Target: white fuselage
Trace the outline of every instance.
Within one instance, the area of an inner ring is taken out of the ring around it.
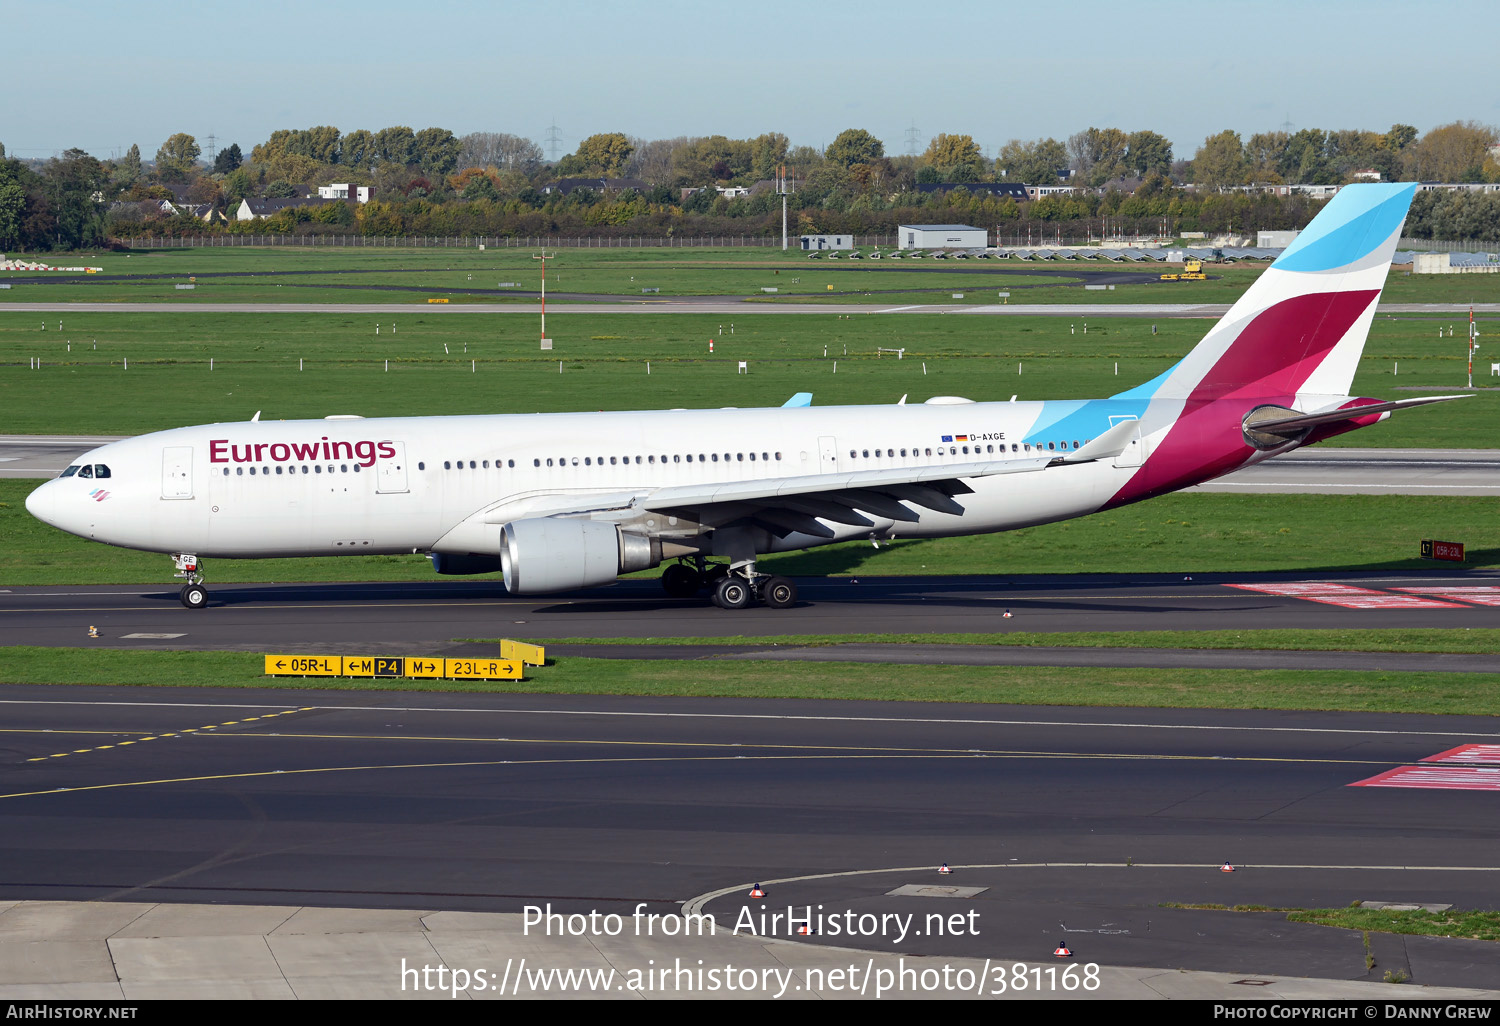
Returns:
[[[110,544],[161,552],[192,552],[205,557],[263,557],[425,552],[496,552],[501,521],[554,512],[559,499],[596,497],[625,504],[631,494],[676,485],[786,478],[863,470],[934,467],[1066,453],[1109,427],[1111,413],[1134,416],[1139,404],[1092,401],[586,413],[222,423],[156,432],[101,447],[76,462],[109,467],[108,480],[67,477],[47,483],[27,501],[34,514],[64,530]],[[1032,474],[973,479],[960,515],[923,509],[914,524],[875,517],[875,528],[831,523],[834,539],[797,534],[774,540],[766,551],[781,551],[866,535],[920,537],[990,532],[1080,515],[1100,508],[1140,465],[1107,460]],[[661,537],[699,533],[705,526],[663,520],[650,528]]]

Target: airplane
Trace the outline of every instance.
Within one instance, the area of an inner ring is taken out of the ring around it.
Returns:
[[[1415,185],[1360,184],[1342,189],[1185,358],[1150,381],[1105,399],[990,403],[943,395],[920,403],[815,408],[803,392],[781,408],[259,421],[176,428],[111,443],[86,453],[26,498],[30,514],[64,531],[99,542],[172,555],[185,607],[205,607],[204,559],[426,553],[438,574],[499,573],[513,595],[549,594],[611,583],[619,575],[667,564],[661,583],[671,596],[688,597],[705,590],[724,609],[795,606],[795,582],[757,570],[757,557],[855,539],[925,538],[997,532],[1077,517],[1172,492],[1390,417],[1391,411],[1465,396],[1434,396],[1387,401],[1348,394]]]

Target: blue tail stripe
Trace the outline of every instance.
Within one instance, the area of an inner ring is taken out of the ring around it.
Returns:
[[[1414,182],[1394,185],[1370,186],[1341,190],[1272,265],[1278,270],[1304,272],[1326,271],[1351,264],[1368,255],[1397,229],[1405,217],[1416,186]]]

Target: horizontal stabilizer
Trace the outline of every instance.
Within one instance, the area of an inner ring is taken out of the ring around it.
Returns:
[[[1103,459],[1111,459],[1120,455],[1137,435],[1140,423],[1134,419],[1123,420],[1070,454],[1055,462],[1067,464],[1088,462]]]
[[[1406,408],[1470,397],[1467,395],[1442,396],[1414,398],[1348,407],[1308,414],[1301,414],[1266,420],[1256,420],[1253,425],[1255,431],[1283,435],[1294,435],[1313,427]]]

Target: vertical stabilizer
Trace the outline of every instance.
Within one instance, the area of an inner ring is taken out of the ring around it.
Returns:
[[[1351,185],[1340,190],[1282,255],[1271,265],[1187,357],[1158,382],[1152,398],[1207,400],[1244,396],[1347,395],[1416,185],[1412,183]]]

